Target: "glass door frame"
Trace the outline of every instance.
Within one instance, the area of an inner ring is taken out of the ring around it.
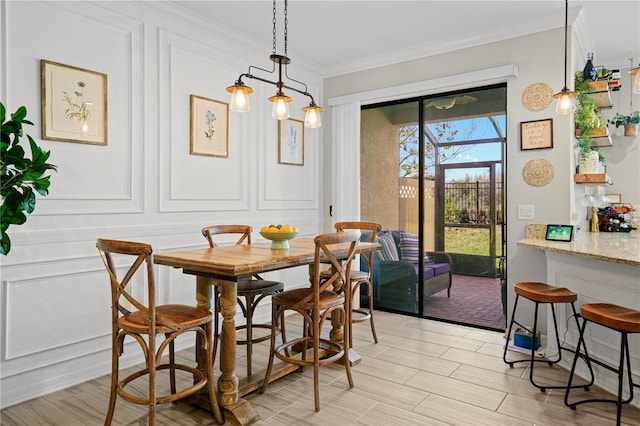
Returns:
[[[496,198],[497,200],[496,185],[496,166],[500,165],[504,174],[504,158],[501,160],[495,160],[479,162],[444,164],[436,165],[436,193],[435,244],[436,250],[445,250],[445,194],[445,175],[447,170],[456,169],[488,169],[489,171],[489,222],[489,257],[492,259],[499,259],[496,255],[497,249],[497,245],[500,244],[501,252],[504,252],[503,235],[500,242],[496,241],[496,227],[498,224]],[[501,195],[503,218],[504,216],[504,206],[505,190],[503,186]],[[504,219],[500,224],[504,234]]]

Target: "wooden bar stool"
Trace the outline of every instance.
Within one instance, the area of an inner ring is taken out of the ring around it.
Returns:
[[[581,314],[584,319],[580,332],[578,347],[572,366],[564,401],[565,405],[575,410],[577,405],[590,402],[609,402],[617,404],[617,425],[621,425],[621,414],[622,404],[626,404],[633,400],[633,387],[640,387],[640,384],[634,383],[632,377],[629,346],[628,341],[628,333],[640,333],[640,311],[605,303],[597,303],[595,304],[582,304],[581,309]],[[585,349],[584,356],[588,357],[584,343],[584,333],[586,326],[589,321],[621,333],[620,361],[617,369],[597,359],[589,358],[590,361],[618,374],[618,388],[617,399],[589,399],[568,403],[569,392],[576,368],[577,358],[583,356],[579,350],[581,343]],[[622,397],[624,381],[625,358],[628,375],[629,397],[623,401]]]
[[[563,389],[567,386],[538,385],[534,380],[534,364],[537,362],[543,362],[551,366],[561,361],[562,357],[562,350],[576,353],[572,349],[561,346],[559,336],[555,308],[555,304],[562,303],[569,303],[571,306],[578,331],[580,329],[580,325],[574,303],[577,301],[577,294],[566,288],[557,287],[538,282],[519,282],[514,284],[514,289],[516,294],[516,298],[507,335],[507,343],[504,350],[503,359],[512,369],[515,363],[522,362],[529,362],[530,366],[529,377],[532,384],[543,392],[547,389]],[[539,305],[544,303],[550,304],[554,325],[555,335],[558,351],[558,355],[557,359],[552,361],[547,359],[535,359],[535,338],[537,333],[538,315]],[[532,337],[530,358],[512,361],[507,360],[508,340],[511,335],[512,328],[514,323],[525,329],[531,333]],[[534,324],[532,331],[515,320],[517,306],[520,296],[535,302]],[[573,387],[581,387],[587,390],[593,383],[594,378],[591,366],[586,357],[585,359],[591,373],[591,381],[586,385],[577,385]],[[585,354],[587,354],[586,348],[584,346]]]

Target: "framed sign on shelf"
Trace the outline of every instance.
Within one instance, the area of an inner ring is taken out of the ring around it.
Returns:
[[[550,117],[549,119],[538,120],[525,122],[521,122],[521,150],[529,150],[553,148],[553,121]]]
[[[42,139],[100,145],[107,145],[107,75],[102,73],[64,64],[43,60],[41,62],[41,133]]]
[[[289,119],[285,119],[279,121],[278,130],[278,164],[284,164],[304,166],[304,124],[302,120]]]
[[[210,156],[228,158],[228,104],[223,102],[194,95],[190,95],[190,102],[191,115],[190,122],[190,154],[195,155]]]

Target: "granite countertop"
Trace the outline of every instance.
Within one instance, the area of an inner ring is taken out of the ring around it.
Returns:
[[[636,230],[628,233],[611,233],[603,232],[595,233],[585,232],[578,235],[574,241],[568,242],[549,241],[542,239],[526,238],[518,241],[516,245],[520,246],[573,255],[577,256],[630,265],[640,267],[640,236]]]

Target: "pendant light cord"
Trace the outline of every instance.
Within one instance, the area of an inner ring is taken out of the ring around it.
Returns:
[[[276,15],[277,13],[276,0],[273,0],[273,6],[272,8],[273,18],[272,17],[273,28],[272,32],[273,38],[272,54],[277,54],[277,19]],[[288,56],[288,0],[284,0],[284,56]]]
[[[567,39],[568,39],[567,35],[568,31],[568,0],[565,0],[565,32],[564,36],[565,40],[564,59],[564,89],[568,88],[567,85],[567,57],[568,43]]]

